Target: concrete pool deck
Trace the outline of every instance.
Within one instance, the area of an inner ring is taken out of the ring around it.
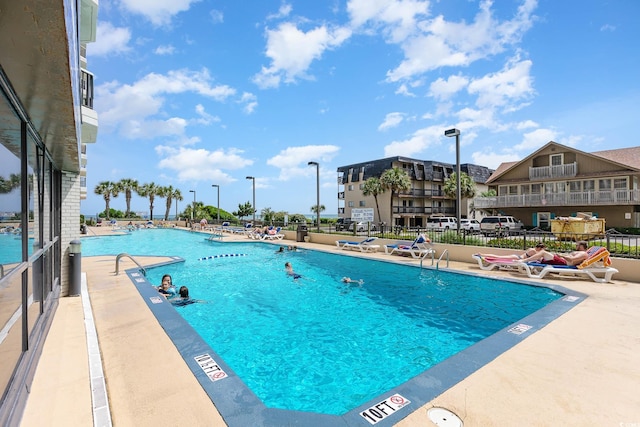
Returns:
[[[467,426],[635,426],[640,425],[640,284],[615,280],[611,284],[600,284],[587,280],[545,280],[588,295],[587,299],[569,311],[395,424],[406,427],[435,425],[427,417],[427,408],[443,407],[457,414]],[[120,275],[115,276],[115,256],[83,258],[82,265],[86,278],[98,338],[113,425],[154,426],[174,425],[225,426],[225,422],[139,294],[124,271],[136,266],[128,259],[121,260]],[[89,360],[81,297],[67,297],[61,299],[37,369],[21,426],[93,425]],[[476,264],[451,262],[450,268],[466,272],[481,273]],[[298,246],[337,252],[336,247],[300,242]],[[135,257],[144,265],[155,264],[168,257]],[[346,253],[350,255],[389,260],[390,256],[383,253],[370,254]],[[483,272],[485,276],[522,277],[508,272]],[[401,262],[420,263],[410,258]]]

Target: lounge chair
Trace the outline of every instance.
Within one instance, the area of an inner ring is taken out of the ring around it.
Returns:
[[[340,240],[336,241],[337,247],[341,249],[351,249],[349,250],[357,249],[363,252],[375,252],[379,249],[380,245],[371,243],[377,239],[377,237],[370,237],[360,242],[354,241]]]
[[[285,235],[280,233],[282,227],[278,227],[274,229],[273,228],[269,229],[266,233],[262,235],[261,240],[282,240],[284,236]]]
[[[541,263],[517,263],[519,270],[527,275],[529,278],[542,279],[548,274],[554,273],[563,276],[586,276],[598,283],[607,283],[611,281],[613,274],[618,273],[617,269],[611,267],[610,253],[604,248],[595,246],[591,248],[586,252],[590,255],[587,259],[577,266],[552,265]]]
[[[489,271],[496,269],[507,270],[519,270],[520,261],[516,259],[507,257],[487,257],[477,254],[471,256],[477,261],[479,266],[482,270]]]
[[[420,258],[426,255],[435,253],[435,249],[431,245],[429,239],[422,234],[419,234],[414,241],[406,245],[401,244],[395,245],[385,245],[385,253],[392,255],[394,254],[403,255],[410,255],[414,258]],[[391,246],[391,250],[386,246]]]

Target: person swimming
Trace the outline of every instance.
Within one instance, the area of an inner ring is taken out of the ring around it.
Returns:
[[[179,292],[179,297],[171,300],[171,304],[175,306],[184,306],[189,305],[195,303],[202,303],[206,301],[199,300],[190,298],[188,288],[185,286],[181,286]]]
[[[356,280],[352,279],[349,277],[344,277],[340,280],[344,283],[355,283],[360,285],[364,284],[364,280],[362,279]]]
[[[172,283],[172,279],[169,274],[165,274],[162,278],[161,285],[157,288],[160,294],[161,294],[167,298],[171,298],[176,296],[177,292],[176,287]]]
[[[286,274],[291,277],[293,277],[294,280],[301,278],[302,278],[302,275],[295,273],[290,262],[285,262],[285,266]]]

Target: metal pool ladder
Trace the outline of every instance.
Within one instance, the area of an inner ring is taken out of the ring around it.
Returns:
[[[117,255],[116,260],[116,267],[115,274],[118,275],[119,273],[119,262],[122,257],[127,257],[133,261],[140,269],[145,277],[146,277],[146,269],[130,255],[126,253],[121,253]]]
[[[436,267],[436,269],[439,269],[439,264],[442,259],[446,254],[446,262],[447,262],[446,266],[448,269],[449,265],[449,256],[448,249],[445,249],[438,259],[435,263]],[[421,258],[420,263],[420,268],[424,267],[423,266],[423,263],[424,259],[430,254],[427,253]],[[434,251],[431,255],[432,265],[434,264]]]

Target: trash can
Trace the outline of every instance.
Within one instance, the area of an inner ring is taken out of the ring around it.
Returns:
[[[299,224],[297,228],[297,232],[296,241],[298,242],[302,242],[304,241],[304,237],[308,235],[308,231],[307,226],[306,224]]]
[[[87,226],[86,224],[82,224],[80,228],[80,230],[81,234],[86,235],[87,233]]]
[[[69,248],[69,289],[68,296],[75,296],[80,295],[81,285],[81,244],[80,240],[71,240]]]

